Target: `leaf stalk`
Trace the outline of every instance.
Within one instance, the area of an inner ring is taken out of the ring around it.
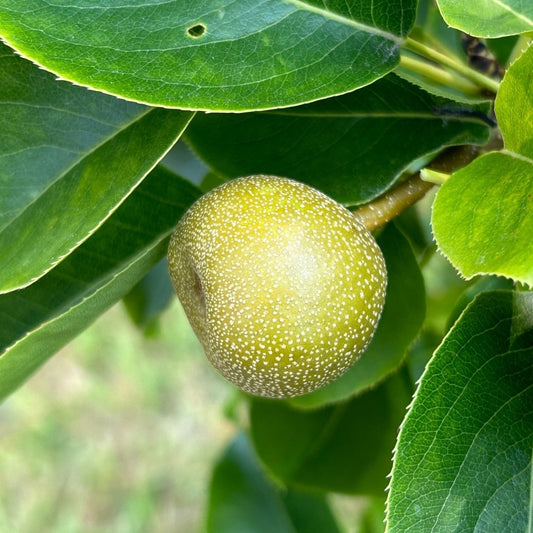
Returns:
[[[441,185],[445,183],[450,176],[450,174],[445,173],[434,170],[427,168],[425,168],[420,171],[420,176],[422,180],[436,185]]]
[[[451,69],[482,88],[496,94],[499,87],[499,82],[473,69],[467,65],[456,59],[440,52],[422,43],[411,38],[407,38],[404,43],[405,49],[415,53],[418,55]]]
[[[450,72],[425,61],[409,56],[402,54],[400,57],[400,65],[409,70],[421,74],[426,77],[435,81],[440,84],[457,89],[467,94],[478,94],[480,91],[480,87],[462,76],[458,76]]]

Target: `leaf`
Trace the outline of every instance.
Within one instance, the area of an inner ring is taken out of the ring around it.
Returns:
[[[44,3],[40,0],[0,0],[0,32],[5,41],[24,55],[65,79],[125,98],[158,106],[227,111],[240,111],[293,105],[343,93],[370,83],[393,69],[399,62],[399,42],[409,31],[415,18],[416,0],[393,0],[379,4],[371,0],[325,3],[315,0],[245,0],[238,2],[227,0],[186,2],[149,0],[142,2],[95,0],[91,2]]]
[[[495,103],[495,111],[504,141],[505,149],[533,160],[533,75],[533,44],[513,63],[506,73],[499,90]]]
[[[416,24],[409,37],[449,57],[455,58],[459,62],[465,63],[467,59],[462,43],[462,33],[451,27],[444,21],[434,0],[419,0]],[[453,74],[451,83],[444,80],[438,81],[414,70],[401,63],[394,71],[397,75],[423,88],[432,94],[465,103],[474,103],[479,102],[485,97],[480,94],[475,85],[472,87],[468,82],[464,85],[464,80]],[[404,59],[410,57],[417,58],[404,50]],[[458,83],[462,88],[462,90],[457,87]]]
[[[481,293],[467,309],[434,355],[422,378],[411,408],[401,428],[393,468],[388,504],[388,533],[415,531],[422,533],[433,531],[455,531],[512,532],[527,531],[531,509],[531,484],[533,433],[533,293],[502,292]]]
[[[293,491],[283,492],[267,479],[245,435],[240,433],[221,457],[214,469],[209,491],[209,500],[206,533],[311,533],[317,531],[326,531],[330,533],[341,533],[323,496]]]
[[[479,274],[498,274],[533,285],[533,260],[531,252],[531,238],[533,231],[533,163],[516,158],[509,154],[493,152],[482,156],[466,167],[452,175],[438,192],[433,207],[432,224],[435,237],[440,248],[462,275],[469,278]]]
[[[521,0],[470,0],[466,2],[458,0],[437,0],[442,16],[449,25],[476,37],[498,37],[533,31],[533,3]]]
[[[282,493],[282,499],[285,506],[298,533],[316,533],[317,531],[331,533],[342,533],[324,495],[319,492],[298,491],[293,489]]]
[[[391,223],[378,238],[378,243],[384,255],[388,272],[387,291],[384,309],[374,337],[367,349],[347,372],[337,380],[329,385],[312,393],[289,400],[292,404],[299,407],[314,407],[343,400],[372,386],[399,367],[409,346],[417,336],[425,316],[425,303],[424,282],[419,268],[410,246],[403,234]]]
[[[485,40],[488,48],[494,55],[499,64],[504,67],[508,67],[516,58],[514,55],[516,52],[517,47],[526,46],[525,42],[519,43],[520,35],[513,35],[501,38]]]
[[[378,196],[390,186],[413,160],[447,145],[486,142],[489,131],[485,114],[490,111],[487,103],[470,106],[433,96],[393,74],[365,88],[343,96],[285,110],[240,115],[218,114],[197,114],[186,132],[186,139],[201,158],[219,173],[230,178],[260,173],[290,177],[314,186],[340,202],[347,204],[363,203]]]
[[[484,276],[478,278],[466,288],[457,300],[453,308],[449,314],[446,326],[446,330],[449,330],[458,319],[467,306],[482,292],[500,290],[512,290],[514,287],[512,280],[497,276]]]
[[[464,58],[464,52],[461,42],[461,33],[451,27],[444,21],[435,0],[419,0],[416,23],[409,37],[414,38],[418,41],[434,47],[443,53],[454,56],[457,58]]]
[[[6,292],[29,284],[43,275],[89,237],[116,208],[173,144],[191,119],[190,113],[148,108],[128,103],[58,81],[54,77],[15,55],[0,44],[0,103],[4,111],[0,116],[0,127],[6,140],[0,146],[0,185],[3,194],[0,198],[0,248],[2,252],[2,268],[0,272],[0,292]]]
[[[531,74],[533,67],[533,47],[530,47],[509,69],[502,82],[496,100],[496,114],[501,127],[505,150],[486,154],[452,175],[440,189],[436,197],[432,217],[432,223],[435,237],[440,248],[462,275],[468,278],[478,274],[499,274],[533,286],[533,260],[531,252],[531,237],[533,230],[533,80]]]
[[[381,385],[345,402],[315,410],[299,410],[282,401],[253,398],[250,412],[251,436],[258,455],[274,476],[290,487],[304,487],[335,492],[382,495],[386,485],[386,475],[390,469],[390,460],[398,429],[411,395],[411,385],[404,371],[393,375]]]
[[[124,297],[123,301],[130,317],[135,324],[144,331],[145,335],[150,335],[157,331],[158,321],[158,317],[168,306],[172,300],[174,293],[168,272],[166,258],[158,262]]]
[[[182,213],[199,195],[199,190],[165,169],[157,167],[95,233],[63,261],[36,282],[24,289],[0,295],[0,399],[12,392],[54,353],[84,329],[104,311],[125,295],[166,253],[167,239]]]

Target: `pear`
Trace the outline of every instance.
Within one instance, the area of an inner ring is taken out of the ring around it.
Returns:
[[[373,336],[383,308],[387,277],[383,256],[372,235],[351,212],[324,194],[306,185],[286,178],[258,175],[232,180],[207,193],[193,204],[179,222],[169,244],[168,261],[171,280],[191,324],[213,366],[228,380],[248,393],[271,398],[286,398],[308,393],[327,384],[344,373],[364,350]]]

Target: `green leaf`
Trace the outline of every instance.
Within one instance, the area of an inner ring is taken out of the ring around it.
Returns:
[[[265,475],[245,435],[240,433],[224,453],[214,469],[209,491],[209,500],[206,532],[211,533],[312,533],[318,531],[333,533],[341,533],[323,496],[295,491],[286,492],[276,487]]]
[[[63,261],[36,282],[24,289],[0,295],[0,399],[9,394],[60,348],[84,329],[105,310],[125,295],[166,253],[167,239],[182,213],[199,195],[199,191],[187,182],[158,166],[95,233]]]
[[[513,63],[506,73],[500,87],[495,103],[495,111],[502,134],[506,150],[522,155],[532,160],[533,156],[533,75],[533,44]]]
[[[515,157],[511,154],[495,152],[480,157],[466,167],[453,174],[439,190],[434,203],[432,218],[432,224],[435,237],[440,248],[462,275],[469,278],[479,274],[498,274],[533,285],[533,258],[531,252],[531,240],[533,233],[533,162]]]
[[[513,35],[500,38],[486,40],[487,47],[494,55],[499,64],[504,67],[508,67],[516,57],[513,56],[516,52],[517,45],[522,47],[522,43],[519,44],[520,35]]]
[[[514,287],[514,282],[506,278],[495,276],[484,276],[478,278],[471,283],[458,298],[453,308],[449,314],[446,326],[446,330],[449,330],[458,319],[468,305],[482,292],[500,290],[512,290]]]
[[[439,51],[459,58],[464,58],[464,53],[461,42],[461,33],[451,27],[444,21],[435,0],[419,0],[416,23],[409,37],[414,38],[418,41],[433,47]]]
[[[310,394],[289,400],[292,404],[299,407],[315,407],[345,399],[372,386],[399,367],[409,346],[417,335],[425,317],[425,303],[424,282],[412,250],[407,240],[394,224],[390,224],[379,236],[377,240],[385,258],[388,275],[386,300],[381,319],[375,334],[368,348],[345,374],[329,385]]]
[[[398,429],[411,395],[411,385],[404,371],[393,375],[382,384],[346,402],[315,410],[299,410],[282,401],[269,401],[257,398],[252,400],[250,416],[252,439],[258,455],[275,477],[290,487],[305,487],[335,492],[382,495],[386,485],[386,475],[390,469],[390,460]]]
[[[435,237],[440,248],[461,274],[468,278],[481,274],[498,274],[533,285],[533,260],[530,247],[533,230],[532,200],[533,196],[533,79],[533,47],[530,47],[509,69],[502,82],[496,99],[495,110],[500,125],[505,147],[504,151],[485,154],[451,176],[439,190],[434,204],[432,223]]]
[[[266,478],[244,434],[239,434],[220,459],[214,469],[209,491],[209,502],[207,514],[207,533],[270,533],[275,530],[284,533],[295,533],[288,517],[281,507],[280,500],[273,483]]]
[[[341,533],[340,529],[329,505],[323,494],[319,492],[302,491],[291,489],[282,493],[282,500],[288,511],[297,533],[314,533],[318,532],[337,533]]]
[[[148,108],[128,103],[56,80],[53,76],[15,55],[0,44],[0,102],[4,111],[0,116],[0,128],[6,141],[0,144],[0,248],[2,252],[2,268],[0,272],[0,293],[26,286],[43,275],[91,235],[144,177],[177,139],[191,118],[191,113]]]
[[[106,92],[151,105],[210,110],[251,110],[293,105],[349,91],[372,82],[393,69],[399,61],[399,43],[414,23],[416,0],[392,0],[381,4],[370,0],[324,3],[318,0],[244,0],[237,2],[227,0],[186,2],[149,0],[142,2],[108,1],[44,3],[40,0],[0,0],[0,32],[5,41],[25,55],[63,78]]]
[[[461,0],[437,0],[442,16],[449,25],[476,37],[498,37],[533,31],[533,3],[521,0],[470,0],[466,2]]]
[[[172,299],[174,292],[170,279],[166,260],[161,260],[135,285],[129,293],[124,296],[123,301],[130,317],[135,324],[144,331],[145,335],[150,335],[157,332],[158,320],[159,315],[167,308]]]
[[[531,524],[531,484],[533,435],[533,293],[502,292],[482,293],[467,309],[434,355],[422,378],[412,406],[401,428],[394,461],[388,504],[388,533],[415,531],[420,533],[439,531],[453,532],[478,531],[499,533],[528,531]]]
[[[0,124],[3,133],[0,148],[0,176],[2,188],[0,199],[0,229],[11,222],[37,197],[53,184],[54,180],[69,170],[78,160],[121,130],[137,120],[148,111],[146,107],[108,97],[97,93],[74,87],[68,83],[59,83],[54,77],[19,57],[0,42],[0,101],[2,105]]]
[[[487,103],[471,106],[434,96],[393,74],[367,87],[343,96],[289,109],[242,115],[216,114],[197,114],[188,129],[186,139],[200,156],[219,173],[230,178],[258,173],[271,174],[290,177],[314,186],[340,202],[350,204],[362,203],[374,198],[387,189],[413,160],[447,145],[469,143],[485,143],[489,132],[485,115],[490,110]]]

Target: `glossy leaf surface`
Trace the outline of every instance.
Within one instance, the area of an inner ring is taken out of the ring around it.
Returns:
[[[290,177],[314,186],[340,202],[352,205],[365,202],[377,196],[389,187],[412,161],[446,145],[466,143],[485,143],[489,130],[485,114],[489,111],[488,103],[468,105],[437,97],[394,75],[390,75],[367,87],[346,95],[290,109],[241,115],[211,114],[197,114],[186,133],[188,141],[202,158],[219,173],[226,177],[235,177],[261,173]]]
[[[44,274],[92,234],[144,177],[177,139],[191,118],[191,113],[149,108],[129,103],[62,82],[0,45],[0,126],[3,141],[0,145],[0,247],[2,251],[2,268],[0,272],[0,293],[27,285]]]
[[[482,293],[466,310],[432,358],[422,378],[413,403],[400,432],[393,469],[388,505],[388,529],[390,533],[416,531],[421,533],[433,531],[481,531],[485,532],[528,531],[532,509],[531,488],[533,433],[533,293],[502,292]]]
[[[183,212],[200,195],[194,187],[170,172],[158,167],[148,177],[92,236],[57,266],[36,282],[24,289],[0,295],[0,400],[16,388],[52,355],[86,327],[103,312],[127,293],[166,253],[167,238]]]
[[[399,61],[399,42],[407,33],[415,20],[416,0],[394,0],[379,4],[372,0],[323,2],[316,0],[244,0],[239,2],[198,0],[160,2],[156,0],[130,2],[105,0],[44,3],[39,0],[0,0],[0,32],[5,41],[28,57],[64,78],[119,96],[153,105],[206,110],[251,110],[293,105],[345,92],[370,83],[393,69]]]

